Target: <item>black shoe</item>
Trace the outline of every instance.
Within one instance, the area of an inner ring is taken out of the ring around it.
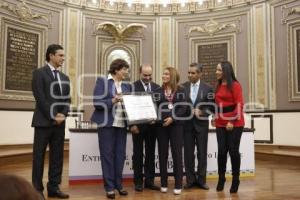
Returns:
[[[209,186],[205,183],[197,185],[202,189],[207,190],[209,190]]]
[[[42,200],[46,200],[45,199],[44,195],[42,191],[38,191],[39,196],[40,198],[38,199]]]
[[[65,193],[64,193],[58,189],[59,190],[53,191],[48,191],[48,197],[53,197],[63,199],[68,199],[69,197],[69,195]]]
[[[110,199],[115,199],[115,193],[112,191],[106,193],[106,197]]]
[[[232,183],[230,190],[230,193],[237,193],[239,187],[240,181],[238,180],[233,180]]]
[[[184,189],[190,189],[196,186],[196,184],[194,183],[187,183],[184,185]]]
[[[129,193],[125,190],[123,189],[120,189],[119,191],[118,189],[119,194],[123,196],[129,195],[127,194]]]
[[[223,179],[219,179],[218,182],[216,189],[218,191],[223,191],[226,179],[225,178]]]
[[[158,190],[159,192],[160,189],[161,188],[153,184],[145,184],[145,186],[144,187],[151,190]]]
[[[141,185],[135,185],[135,191],[140,192],[144,191],[143,190],[143,186]]]

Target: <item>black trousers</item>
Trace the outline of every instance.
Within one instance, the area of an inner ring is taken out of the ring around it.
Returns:
[[[55,191],[60,188],[57,187],[61,182],[62,177],[63,163],[64,142],[65,134],[65,127],[63,124],[62,126],[44,127],[35,127],[34,136],[33,151],[32,174],[32,183],[36,190],[43,191],[44,189],[43,183],[44,163],[45,154],[48,143],[49,145],[49,163],[48,176],[47,191]]]
[[[161,183],[161,187],[167,187],[168,185],[168,173],[167,169],[171,167],[173,167],[173,171],[175,180],[175,188],[178,189],[182,189],[183,167],[182,155],[183,139],[183,125],[181,124],[172,124],[167,127],[163,127],[159,128],[158,135],[158,141],[159,159],[160,169]],[[169,143],[170,141],[173,162],[168,162]]]
[[[206,183],[207,160],[207,154],[208,132],[208,125],[202,127],[198,127],[197,131],[193,125],[194,124],[188,124],[190,125],[185,127],[184,136],[184,161],[185,165],[186,181],[188,184],[192,184],[196,182],[200,184],[202,184]],[[195,172],[195,145],[197,149],[197,158],[198,162],[197,171],[197,175]]]
[[[156,133],[156,127],[152,125],[148,125],[150,126],[146,126],[141,129],[139,134],[132,134],[133,144],[133,157],[134,183],[136,185],[142,185],[143,183],[143,169],[144,171],[145,181],[145,185],[152,185],[154,184],[155,172],[155,157]],[[145,152],[144,149],[144,145],[145,147]]]
[[[228,131],[223,127],[218,128],[217,126],[216,130],[218,146],[218,171],[219,175],[224,176],[226,172],[227,157],[228,151],[231,159],[232,171],[232,175],[235,177],[239,177],[240,173],[240,165],[241,161],[240,154],[239,150],[241,137],[243,129],[243,127],[234,127],[232,131]]]

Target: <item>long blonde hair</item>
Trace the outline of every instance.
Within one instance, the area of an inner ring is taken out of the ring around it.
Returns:
[[[172,92],[173,92],[177,91],[178,87],[178,85],[180,78],[178,71],[173,67],[169,66],[170,67],[165,67],[164,70],[168,70],[170,74],[170,81],[168,85],[165,84],[163,84],[163,88],[166,88],[168,86],[171,88]]]

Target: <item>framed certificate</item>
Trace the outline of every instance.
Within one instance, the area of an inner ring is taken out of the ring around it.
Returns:
[[[152,95],[147,93],[141,93],[139,94],[129,94],[123,95],[123,105],[125,110],[126,118],[127,116],[127,121],[129,125],[145,123],[148,123],[157,119],[157,115],[155,105],[152,98]]]

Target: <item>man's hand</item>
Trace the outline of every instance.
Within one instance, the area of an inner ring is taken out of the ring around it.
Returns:
[[[65,116],[65,115],[61,113],[57,113],[55,117],[55,123],[56,125],[60,125],[64,122],[66,117]]]
[[[139,128],[135,125],[134,125],[130,128],[130,132],[133,134],[139,134],[140,133]]]
[[[170,125],[173,121],[174,120],[170,117],[169,117],[165,119],[164,120],[163,126],[165,127]]]
[[[200,118],[203,114],[202,110],[201,110],[197,108],[196,109],[192,109],[194,110],[192,111],[194,115],[198,118]]]

